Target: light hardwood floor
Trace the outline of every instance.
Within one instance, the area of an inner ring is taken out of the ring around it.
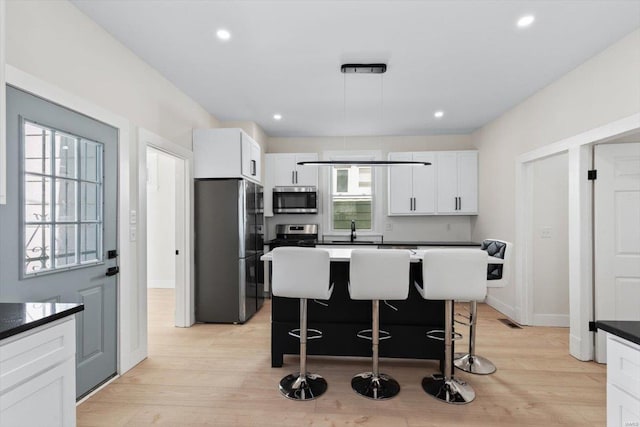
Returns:
[[[456,370],[456,375],[470,382],[476,390],[477,398],[470,404],[462,406],[442,404],[423,393],[420,384],[422,377],[436,371],[438,363],[428,361],[381,359],[381,370],[395,377],[403,388],[395,399],[377,402],[357,396],[350,388],[350,379],[354,374],[370,369],[370,360],[363,358],[309,357],[309,369],[324,376],[330,385],[327,393],[312,402],[292,402],[280,396],[277,385],[281,377],[297,368],[299,358],[286,355],[284,368],[270,368],[270,307],[268,303],[246,325],[226,325],[198,324],[190,328],[173,328],[173,290],[153,289],[149,291],[149,358],[77,407],[78,426],[138,426],[153,425],[176,426],[355,426],[529,426],[604,426],[605,418],[606,366],[576,360],[568,354],[568,329],[533,327],[512,330],[497,320],[502,315],[483,303],[479,305],[479,323],[477,337],[477,352],[493,361],[498,367],[498,372],[487,376],[469,375]]]

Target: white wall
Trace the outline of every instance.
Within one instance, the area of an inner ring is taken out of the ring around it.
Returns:
[[[473,240],[481,240],[487,237],[501,238],[519,244],[515,240],[515,159],[521,154],[625,117],[640,112],[640,29],[632,33],[529,98],[471,135],[473,145],[480,150],[479,178],[480,182],[479,210],[481,214],[471,221]],[[503,308],[518,314],[515,286],[489,290],[490,299]]]
[[[533,250],[533,326],[569,326],[569,273],[568,220],[568,155],[567,152],[533,162],[533,234],[532,242]]]
[[[173,157],[148,147],[147,155],[147,288],[175,288],[176,273],[175,268],[176,230],[176,161]]]
[[[324,151],[347,151],[370,150],[381,152],[382,157],[386,160],[388,152],[405,151],[461,150],[472,148],[470,135],[438,135],[434,136],[401,136],[315,137],[268,138],[268,153],[293,153],[316,152],[321,158]],[[379,201],[383,207],[382,233],[386,241],[402,240],[407,241],[469,241],[471,237],[470,216],[423,216],[415,217],[387,216],[387,189],[386,168],[376,168],[375,173],[382,174],[381,191],[375,193],[382,195]],[[322,229],[323,219],[320,215],[276,215],[272,218],[267,218],[267,239],[275,238],[275,225],[282,223],[318,223],[321,227],[320,234],[325,233]],[[324,195],[328,186],[321,172],[319,180],[319,192]],[[390,231],[385,227],[392,227]]]

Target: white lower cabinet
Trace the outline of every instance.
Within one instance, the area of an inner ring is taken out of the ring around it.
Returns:
[[[640,345],[636,344],[612,334],[608,334],[607,343],[607,427],[634,426],[640,426]]]
[[[76,426],[75,377],[75,317],[71,316],[0,341],[0,425],[16,427],[49,426]]]

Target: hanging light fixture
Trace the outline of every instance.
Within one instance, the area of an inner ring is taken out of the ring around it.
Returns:
[[[427,166],[432,164],[430,162],[410,161],[369,160],[329,160],[327,161],[305,161],[297,162],[297,165],[304,166],[324,166],[347,165],[380,166],[411,165],[414,166]],[[344,114],[346,123],[346,74],[382,74],[386,72],[387,68],[386,64],[382,63],[375,63],[371,64],[345,64],[341,65],[341,71],[345,76],[345,91]]]

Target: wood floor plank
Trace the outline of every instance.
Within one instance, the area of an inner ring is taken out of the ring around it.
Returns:
[[[173,289],[150,289],[149,294],[149,358],[77,407],[78,426],[399,426],[413,427],[442,426],[541,426],[601,426],[605,424],[606,367],[592,362],[581,362],[568,355],[568,329],[528,327],[511,329],[498,320],[502,315],[485,304],[478,304],[477,352],[493,361],[499,369],[492,375],[476,376],[456,371],[456,375],[472,384],[477,394],[476,400],[467,406],[446,405],[426,395],[421,388],[421,378],[437,371],[438,362],[401,359],[381,359],[380,370],[394,376],[401,384],[401,392],[396,398],[378,403],[361,397],[351,391],[350,380],[353,375],[370,369],[371,363],[369,358],[309,357],[308,369],[324,376],[330,385],[327,393],[319,399],[308,402],[294,402],[281,397],[277,386],[281,377],[298,369],[298,356],[285,356],[283,368],[270,368],[270,303],[245,325],[227,325],[199,324],[191,328],[173,328]],[[462,351],[467,345],[465,339],[456,343],[456,351]]]

